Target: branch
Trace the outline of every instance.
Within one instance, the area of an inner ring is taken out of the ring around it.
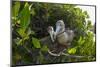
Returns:
[[[83,58],[88,56],[84,56],[72,55],[64,53],[60,54],[63,55],[73,58]]]
[[[58,53],[53,53],[53,51],[48,50],[48,53],[52,56],[57,56],[58,57],[63,55],[71,58],[81,58],[90,57],[94,57],[92,56],[83,56],[75,55],[71,55],[67,53],[65,53],[62,51]],[[54,48],[54,44],[52,42],[50,38],[50,36],[46,36],[48,37],[45,37],[40,40],[41,44],[43,44],[48,45],[51,49]]]
[[[72,58],[82,58],[89,57],[93,57],[91,56],[84,56],[72,55],[65,53],[61,52],[57,54],[56,53],[52,53],[52,51],[48,50],[48,53],[53,56],[58,56],[56,57],[64,55],[65,56]]]
[[[53,56],[60,56],[61,54],[60,53],[56,54],[51,52],[53,51],[48,50],[48,53]]]

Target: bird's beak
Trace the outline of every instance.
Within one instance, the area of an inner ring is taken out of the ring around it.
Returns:
[[[54,42],[53,32],[55,31],[51,31],[49,32],[52,42]]]
[[[62,26],[56,26],[56,34],[60,31],[61,27]]]

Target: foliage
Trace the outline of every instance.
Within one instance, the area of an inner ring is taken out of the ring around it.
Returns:
[[[11,16],[12,24],[12,59],[13,65],[19,65],[36,64],[41,64],[52,63],[67,62],[90,61],[94,61],[95,59],[96,51],[95,47],[96,49],[95,41],[93,40],[94,34],[89,31],[90,28],[92,28],[91,22],[92,21],[88,20],[89,16],[87,12],[77,7],[75,6],[77,5],[63,4],[64,5],[60,4],[40,3],[36,3],[13,1],[12,4],[12,18]],[[40,39],[44,37],[49,35],[46,28],[50,25],[54,26],[55,28],[55,24],[57,20],[61,20],[60,19],[64,20],[66,27],[68,27],[71,29],[75,29],[76,31],[76,35],[72,43],[71,49],[70,47],[67,52],[70,54],[75,55],[87,56],[91,56],[93,57],[89,57],[81,59],[69,58],[65,56],[55,57],[52,56],[47,53],[49,52],[47,52],[49,48],[48,47],[46,44],[42,44],[40,43]],[[87,19],[88,21],[85,20]]]

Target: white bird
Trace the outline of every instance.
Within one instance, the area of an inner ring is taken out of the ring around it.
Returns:
[[[69,44],[70,46],[71,41],[72,41],[74,36],[74,32],[71,30],[65,30],[65,25],[63,21],[64,20],[60,20],[56,22],[56,31],[55,31],[57,42],[61,45],[67,47]]]
[[[52,26],[49,26],[47,30],[48,30],[48,32],[50,35],[52,42],[54,42],[56,37],[54,30]]]
[[[48,30],[48,32],[50,35],[51,40],[54,44],[53,47],[54,45],[54,50],[50,51],[47,51],[52,55],[59,55],[66,49],[64,48],[68,48],[68,47],[71,43],[74,37],[74,33],[73,30],[68,30],[70,29],[65,30],[65,25],[63,21],[61,20],[60,20],[56,22],[56,28],[55,32],[52,26],[49,26],[47,30]],[[53,51],[53,52],[52,53],[52,51]],[[56,53],[58,54],[55,54]]]

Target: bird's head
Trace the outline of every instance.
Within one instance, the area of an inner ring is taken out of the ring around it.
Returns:
[[[49,26],[47,29],[47,30],[50,35],[52,42],[54,42],[56,38],[56,36],[54,30],[52,26]]]
[[[56,23],[56,33],[61,32],[65,30],[65,25],[63,21],[64,20],[58,20]]]
[[[49,33],[54,31],[54,30],[52,26],[48,26],[47,30],[48,32]]]

